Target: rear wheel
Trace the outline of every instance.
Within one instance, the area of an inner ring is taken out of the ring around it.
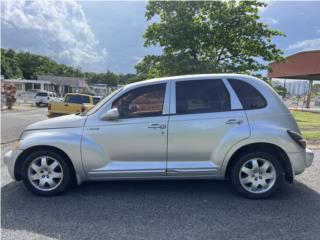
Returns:
[[[22,167],[22,178],[25,186],[33,193],[38,195],[47,196],[56,195],[61,193],[66,190],[69,184],[70,180],[71,173],[70,168],[68,164],[61,155],[53,151],[39,151],[33,153],[27,157]]]
[[[265,198],[271,196],[279,187],[283,181],[283,170],[280,163],[273,156],[268,153],[257,152],[243,155],[233,166],[231,170],[231,178],[233,185],[238,192],[242,195],[246,197],[256,199]]]

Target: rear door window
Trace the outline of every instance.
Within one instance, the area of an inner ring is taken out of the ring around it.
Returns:
[[[228,79],[229,82],[236,93],[243,107],[243,109],[247,110],[254,109],[258,109],[266,107],[267,103],[265,99],[261,93],[255,88],[250,84],[244,81],[236,79]]]
[[[176,82],[176,114],[191,114],[204,113],[217,112],[230,111],[231,109],[230,95],[223,82],[221,79],[213,79],[211,80],[200,80],[182,81]]]

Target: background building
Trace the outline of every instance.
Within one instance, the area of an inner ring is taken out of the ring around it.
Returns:
[[[283,87],[287,89],[287,93],[290,95],[295,96],[300,96],[305,95],[308,93],[309,87],[309,81],[298,80],[300,81],[287,79],[285,80],[273,79],[273,81],[274,83]]]
[[[36,78],[41,81],[49,81],[53,87],[55,93],[62,97],[67,93],[86,93],[89,91],[89,87],[87,83],[85,78],[73,77],[63,77],[44,75],[40,75]]]

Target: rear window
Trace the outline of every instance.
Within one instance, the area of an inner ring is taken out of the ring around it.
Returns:
[[[65,102],[79,104],[86,103],[90,103],[90,99],[89,96],[75,95],[67,95],[66,98]]]
[[[38,92],[37,91],[36,96],[44,97],[48,96],[48,93],[44,92]]]
[[[250,84],[240,80],[234,79],[228,79],[229,82],[236,93],[242,105],[245,110],[256,109],[262,108],[266,107],[267,104],[265,99],[259,91],[251,85]]]

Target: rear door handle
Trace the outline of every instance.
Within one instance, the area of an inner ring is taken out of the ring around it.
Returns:
[[[235,119],[230,119],[226,121],[225,124],[229,125],[236,124],[242,124],[243,122],[243,120]]]
[[[166,128],[166,125],[164,124],[150,124],[152,125],[148,126],[148,128],[157,129],[155,128],[164,129]]]

